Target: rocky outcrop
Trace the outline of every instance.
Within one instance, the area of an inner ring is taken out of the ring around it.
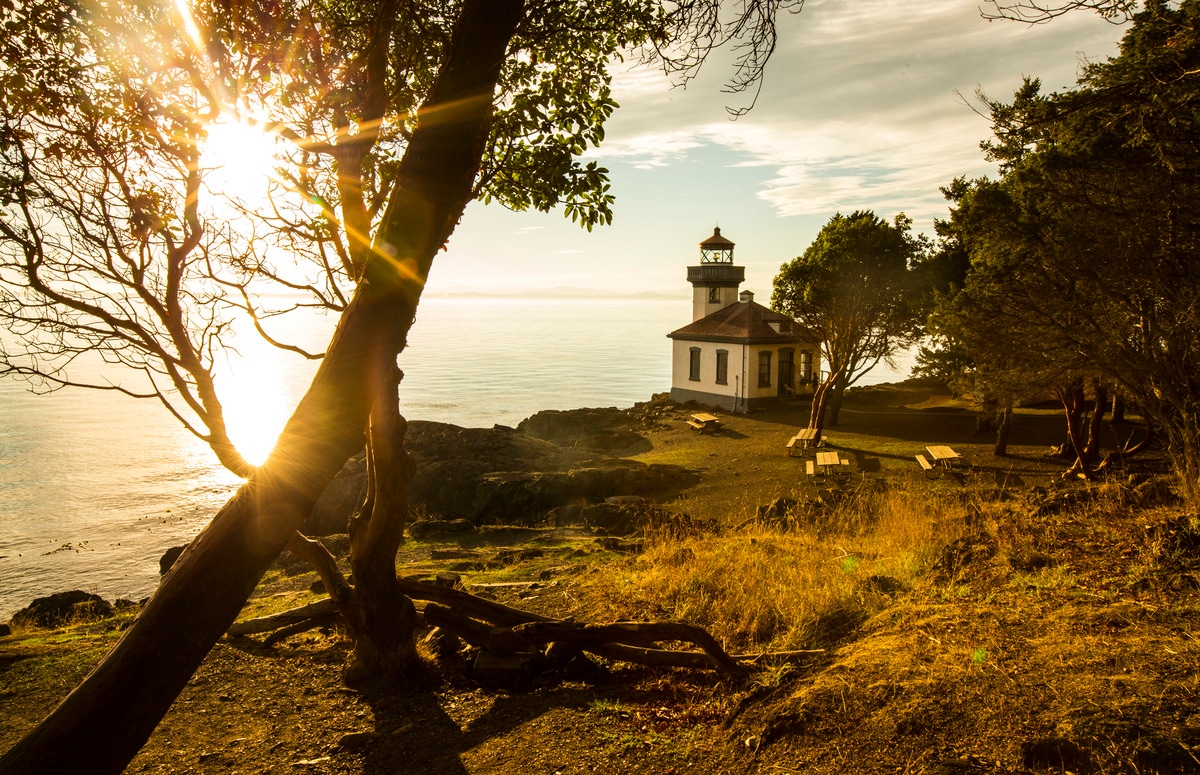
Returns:
[[[571,504],[581,506],[622,495],[662,498],[673,496],[697,481],[699,476],[678,466],[652,465],[593,453],[586,444],[573,444],[567,428],[574,428],[593,441],[601,434],[591,432],[598,426],[618,428],[620,411],[613,409],[538,414],[521,425],[562,441],[558,444],[502,425],[491,429],[464,428],[442,423],[411,421],[406,444],[418,464],[410,501],[415,513],[431,520],[467,519],[474,524],[503,522],[520,523],[536,522],[552,511]],[[307,534],[324,535],[346,531],[347,520],[362,499],[365,486],[365,464],[361,455],[348,462],[318,502],[303,529]],[[634,435],[626,418],[624,431]]]
[[[616,458],[589,461],[588,465],[567,471],[499,472],[484,475],[477,483],[469,517],[478,522],[520,522],[544,515],[564,505],[601,502],[613,496],[661,497],[675,494],[698,479],[695,474],[676,466],[652,465]]]
[[[35,599],[29,606],[16,612],[12,617],[12,623],[42,627],[56,627],[64,624],[110,617],[114,612],[112,605],[97,595],[77,590],[73,590]]]
[[[634,430],[634,423],[626,413],[616,408],[593,408],[564,411],[550,410],[539,412],[524,420],[517,427],[517,431],[528,436],[552,442],[557,445],[575,449],[606,452],[622,451],[628,454],[648,450],[650,446],[646,439]]]

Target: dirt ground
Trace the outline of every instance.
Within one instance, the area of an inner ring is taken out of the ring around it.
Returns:
[[[891,603],[827,650],[734,684],[713,673],[599,664],[493,682],[481,679],[466,655],[428,661],[428,672],[411,686],[350,690],[340,681],[350,644],[335,631],[311,631],[270,647],[253,638],[227,638],[218,643],[128,771],[136,773],[418,773],[489,775],[505,773],[772,773],[1200,773],[1200,534],[1177,503],[1113,499],[1037,510],[1001,507],[987,525],[951,545],[918,586],[893,592]],[[970,480],[930,483],[930,497],[956,497],[957,490],[1008,492],[1051,485],[1065,466],[1045,454],[1062,437],[1062,422],[1052,409],[1023,410],[1016,418],[1010,458],[992,459],[990,438],[976,436],[969,408],[914,388],[865,391],[829,433],[833,446],[854,459],[855,477],[920,477],[912,456],[931,443],[953,444],[976,468]],[[663,418],[638,460],[692,464],[704,478],[682,498],[689,513],[730,526],[776,498],[804,489],[803,463],[787,456],[784,444],[808,413],[800,402],[747,417],[725,416],[721,433],[698,435],[678,417]],[[516,606],[561,617],[578,610],[578,568],[618,559],[584,529],[485,530],[465,539],[409,544],[402,557],[406,574],[455,570],[475,590]],[[0,751],[8,748],[80,680],[119,636],[119,619],[55,631],[21,631],[0,640]],[[281,562],[247,607],[250,614],[289,604],[316,579],[309,571]],[[499,557],[512,559],[502,573],[474,574]],[[478,553],[435,561],[434,548]],[[1150,461],[1149,474],[1163,471],[1162,461]]]

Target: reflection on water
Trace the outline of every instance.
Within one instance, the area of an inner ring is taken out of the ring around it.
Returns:
[[[157,584],[158,559],[164,550],[192,538],[232,493],[239,481],[217,464],[207,446],[186,432],[155,403],[91,391],[66,391],[43,397],[29,395],[20,383],[0,380],[0,622],[38,596],[76,587],[112,598],[141,599]],[[540,409],[567,409],[588,406],[628,406],[670,388],[670,331],[691,321],[688,300],[474,299],[426,299],[399,364],[406,374],[401,390],[402,412],[411,419],[434,420],[469,426],[513,425]],[[316,365],[243,338],[219,387],[226,392],[232,435],[252,448],[277,434],[314,373]],[[313,319],[294,334],[307,345],[319,348],[332,331],[333,321]],[[870,383],[895,377],[885,369],[863,381]]]

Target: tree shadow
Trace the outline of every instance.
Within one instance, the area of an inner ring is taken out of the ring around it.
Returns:
[[[881,459],[885,458],[895,460],[912,461],[910,456],[864,449],[831,442],[826,442],[829,448],[852,454],[855,458],[856,462],[860,469],[872,473],[882,470]]]
[[[515,730],[553,711],[587,712],[589,708],[668,701],[663,689],[638,685],[637,670],[609,671],[598,669],[584,682],[553,683],[535,688],[515,690],[488,685],[462,684],[461,677],[435,691],[409,691],[394,689],[363,696],[373,710],[376,734],[363,750],[362,775],[393,775],[398,772],[425,772],[440,775],[464,775],[469,771],[462,757],[490,741],[511,735]],[[673,681],[666,693],[687,691],[721,681],[714,675],[700,675]],[[538,736],[533,745],[552,745],[554,741]],[[520,743],[511,752],[514,761],[521,759]]]
[[[853,451],[852,454],[854,458],[857,470],[864,474],[872,474],[882,472],[882,462],[879,455],[873,454],[869,456],[860,451]]]
[[[443,775],[465,775],[468,771],[461,760],[462,753],[471,747],[467,737],[442,706],[442,700],[436,692],[427,691],[406,693],[397,691],[364,696],[373,711],[377,736],[367,744],[361,771],[367,775],[392,775],[398,772],[425,772]]]
[[[726,426],[722,426],[721,428],[713,432],[713,436],[736,439],[743,439],[748,438],[747,434],[742,433]]]

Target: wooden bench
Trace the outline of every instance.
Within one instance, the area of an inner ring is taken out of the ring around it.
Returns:
[[[917,454],[915,458],[917,462],[922,469],[926,477],[930,479],[937,479],[940,475],[940,470],[933,465],[923,454]]]
[[[705,423],[690,419],[686,421],[688,425],[702,432],[709,426]]]

